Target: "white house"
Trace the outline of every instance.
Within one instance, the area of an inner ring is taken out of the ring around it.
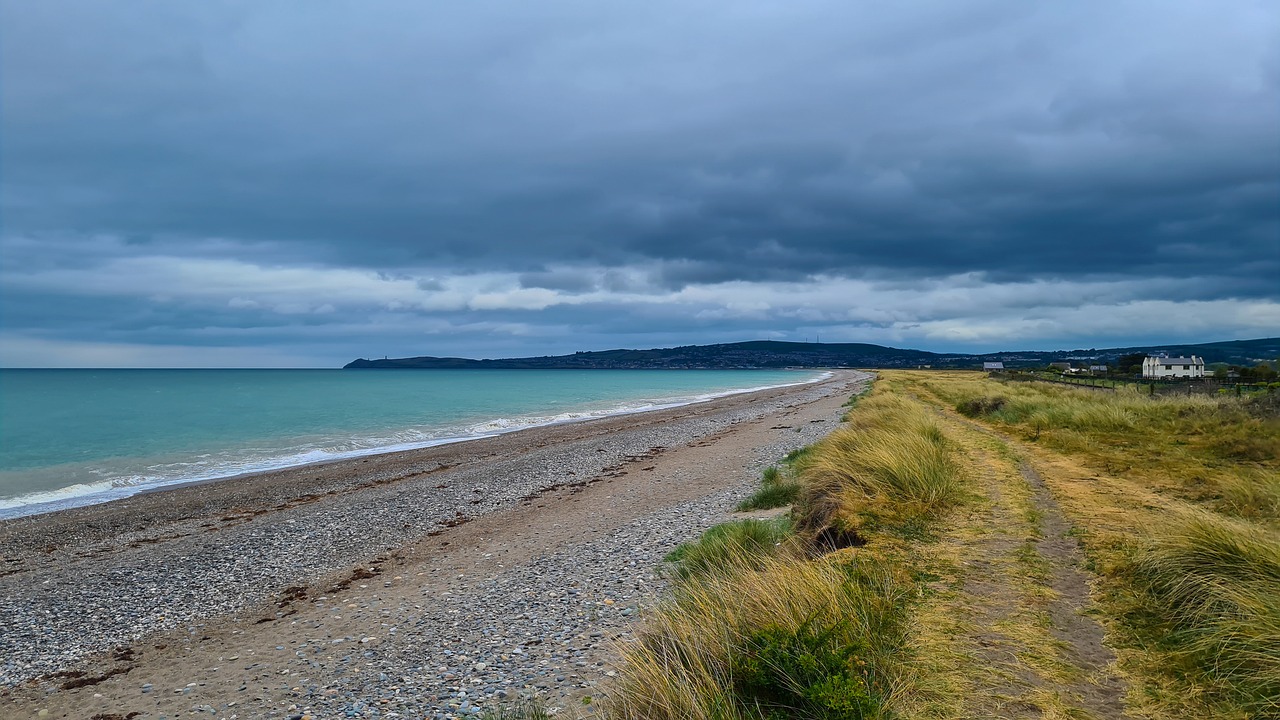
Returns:
[[[1205,365],[1203,359],[1197,356],[1185,357],[1161,357],[1149,356],[1143,360],[1143,378],[1194,378],[1205,377]]]

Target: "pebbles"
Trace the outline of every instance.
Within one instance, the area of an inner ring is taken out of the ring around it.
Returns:
[[[361,490],[356,498],[341,496],[261,516],[241,524],[59,565],[36,576],[25,572],[0,578],[0,683],[11,685],[66,668],[87,654],[125,644],[155,630],[184,628],[197,635],[201,621],[258,606],[287,586],[312,583],[334,571],[481,514],[516,505],[566,481],[607,475],[627,460],[645,456],[652,448],[688,445],[730,427],[834,392],[833,385],[814,385],[752,403],[732,403],[710,413],[569,440]],[[631,620],[657,597],[665,586],[656,569],[666,551],[716,522],[755,485],[749,476],[732,488],[655,512],[594,540],[566,546],[482,580],[455,577],[443,594],[390,604],[378,595],[393,579],[366,571],[339,600],[309,601],[330,608],[335,618],[345,613],[377,613],[381,627],[368,634],[323,640],[317,637],[278,650],[284,658],[272,665],[288,704],[252,711],[323,717],[465,717],[497,702],[536,694],[556,705],[599,692],[595,686],[615,672],[606,662],[608,643],[627,639]],[[839,413],[824,422],[803,424],[754,452],[756,470],[831,431]]]

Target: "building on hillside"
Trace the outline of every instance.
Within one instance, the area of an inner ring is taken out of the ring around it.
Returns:
[[[1106,375],[1108,372],[1108,366],[1104,364],[1102,365],[1090,365],[1089,370],[1090,374],[1097,375]]]
[[[1147,356],[1143,362],[1143,377],[1159,379],[1166,378],[1201,378],[1205,376],[1205,365],[1203,359],[1197,356],[1183,357],[1167,357]]]
[[[1051,362],[1048,367],[1052,368],[1057,369],[1063,372],[1071,372],[1072,366],[1070,362]]]
[[[993,362],[983,362],[983,371],[989,371],[1001,372],[1005,369],[1002,361],[995,361]]]

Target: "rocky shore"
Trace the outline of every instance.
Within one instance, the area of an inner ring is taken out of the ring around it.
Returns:
[[[587,711],[607,686],[615,642],[625,642],[633,619],[663,590],[658,565],[670,548],[727,517],[736,501],[751,491],[762,468],[835,428],[844,402],[866,375],[843,371],[823,383],[758,392],[675,409],[526,431],[474,442],[301,468],[143,495],[125,501],[0,523],[0,715],[7,717],[385,717],[462,717],[522,696],[537,696],[550,705]]]

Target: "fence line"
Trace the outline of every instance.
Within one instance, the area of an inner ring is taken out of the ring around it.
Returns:
[[[1003,373],[992,373],[993,376],[1015,381],[1034,381],[1113,391],[1122,386],[1133,385],[1140,388],[1139,392],[1150,395],[1217,394],[1224,390],[1230,394],[1240,395],[1275,391],[1276,386],[1263,383],[1223,382],[1215,378],[1177,379],[1131,378],[1120,379],[1091,376],[1059,376],[1019,371],[1007,371]]]

